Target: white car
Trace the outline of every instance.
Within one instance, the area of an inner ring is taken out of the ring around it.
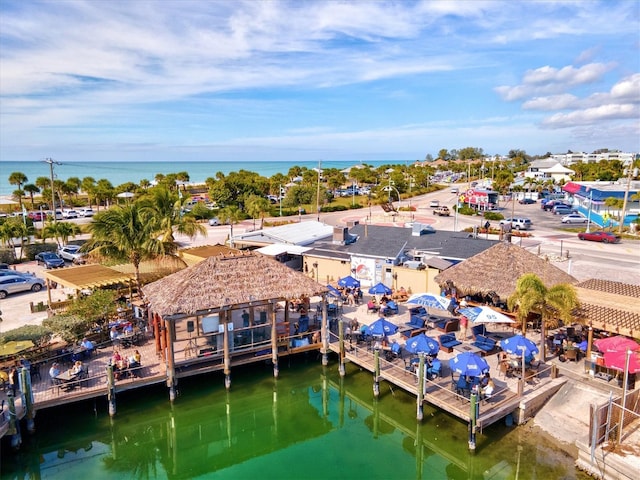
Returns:
[[[588,219],[585,217],[579,214],[569,214],[562,217],[562,218],[561,222],[570,224],[573,223],[587,223]]]
[[[59,256],[65,260],[70,261],[74,263],[80,263],[84,254],[80,252],[79,253],[80,247],[79,245],[68,245],[58,248],[57,252]]]
[[[82,217],[91,217],[95,214],[94,213],[93,209],[86,207],[87,208],[82,208],[78,210],[78,214]]]
[[[65,209],[67,210],[63,210],[62,214],[63,218],[69,219],[73,219],[78,218],[78,214],[76,210],[70,209]]]

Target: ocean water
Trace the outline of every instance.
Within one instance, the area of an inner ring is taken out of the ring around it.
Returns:
[[[425,407],[425,420],[419,424],[415,419],[415,398],[382,382],[380,399],[373,399],[371,375],[348,364],[346,378],[339,377],[336,362],[322,368],[315,353],[282,362],[278,380],[273,378],[271,365],[263,363],[234,369],[232,388],[226,392],[221,373],[181,379],[178,398],[172,407],[165,387],[156,387],[117,394],[117,415],[110,420],[104,398],[67,407],[40,411],[36,418],[36,433],[32,436],[24,433],[22,450],[13,453],[4,437],[1,452],[2,478],[68,479],[73,478],[100,479],[309,479],[397,479],[434,480],[581,479],[588,478],[576,470],[571,459],[528,430],[508,427],[502,422],[486,429],[478,435],[475,455],[467,450],[467,425],[431,407]]]
[[[292,166],[306,167],[309,169],[318,168],[318,162],[290,162],[286,161],[276,162],[258,161],[250,162],[126,162],[112,161],[114,162],[62,162],[53,165],[55,178],[65,181],[71,177],[92,177],[96,180],[105,179],[109,180],[114,187],[127,182],[139,183],[143,178],[152,181],[157,173],[165,174],[186,171],[192,183],[202,183],[209,177],[214,177],[217,172],[227,174],[234,171],[245,170],[255,172],[266,177],[270,177],[278,173],[286,174]],[[43,161],[26,162],[22,161],[2,161],[0,165],[0,196],[10,196],[17,186],[9,184],[8,177],[14,172],[22,172],[28,177],[28,183],[34,183],[37,177],[50,177],[50,165]],[[359,161],[321,161],[321,168],[335,168],[344,169],[360,163]],[[405,161],[367,161],[366,163],[375,167],[388,164],[401,164]]]

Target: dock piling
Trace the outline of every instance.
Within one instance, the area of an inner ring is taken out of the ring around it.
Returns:
[[[380,356],[379,358],[380,349],[377,345],[374,350],[374,362],[375,366],[374,373],[374,380],[373,391],[375,398],[379,397],[380,391],[379,385],[380,373]]]
[[[26,416],[27,431],[31,434],[35,433],[35,424],[34,399],[31,378],[29,369],[23,367],[21,368],[19,382],[20,386],[20,390],[23,394],[23,399],[26,412],[25,418]]]
[[[423,410],[424,396],[424,392],[425,388],[424,383],[424,374],[425,356],[423,352],[419,352],[419,357],[418,380],[417,399],[416,403],[417,407],[417,420],[422,422],[424,415]]]
[[[471,393],[470,398],[470,407],[469,434],[469,438],[468,445],[470,451],[474,452],[476,448],[476,436],[478,412],[479,408],[479,404],[477,401],[477,396],[475,393]]]
[[[106,368],[107,374],[108,401],[108,408],[110,417],[114,417],[116,413],[116,401],[115,380],[113,371],[113,367],[110,363]],[[170,391],[172,391],[174,387],[170,386]]]
[[[341,377],[345,377],[345,365],[344,361],[345,357],[344,332],[344,327],[343,329],[344,322],[341,317],[339,320],[339,352],[340,350],[339,357],[339,373]]]

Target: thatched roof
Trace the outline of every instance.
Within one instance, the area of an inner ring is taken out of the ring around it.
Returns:
[[[466,295],[480,294],[485,295],[491,291],[496,292],[501,298],[505,299],[515,292],[517,281],[524,273],[535,273],[547,287],[563,283],[574,284],[578,282],[575,278],[543,259],[516,245],[506,242],[501,242],[484,251],[442,272],[434,278],[441,286],[450,281],[454,284],[459,294]]]
[[[598,279],[591,279],[576,285],[576,289],[580,303],[580,306],[575,315],[583,322],[596,328],[640,339],[640,286]]]
[[[219,310],[224,308],[262,303],[272,300],[284,300],[317,295],[326,291],[326,287],[301,273],[293,270],[271,258],[266,256],[250,253],[231,256],[221,256],[211,257],[195,265],[143,287],[144,294],[150,305],[151,310],[165,317],[172,316],[187,316]]]

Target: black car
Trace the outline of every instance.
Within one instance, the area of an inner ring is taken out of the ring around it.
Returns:
[[[36,262],[38,265],[42,263],[45,267],[47,269],[57,268],[65,266],[65,260],[57,254],[53,252],[40,252],[35,257]]]
[[[534,199],[530,198],[524,198],[519,200],[519,204],[534,204],[538,202]]]

